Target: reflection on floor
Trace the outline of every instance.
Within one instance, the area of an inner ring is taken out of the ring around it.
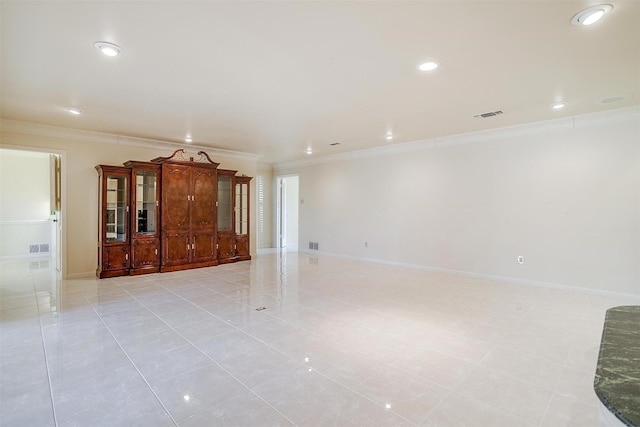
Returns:
[[[592,384],[605,309],[635,301],[556,289],[548,289],[295,252],[260,253],[253,261],[180,272],[99,280],[92,279],[61,281],[59,300],[51,264],[25,261],[1,264],[0,365],[0,424],[4,426],[209,426],[342,425],[507,426],[598,426],[596,400]]]

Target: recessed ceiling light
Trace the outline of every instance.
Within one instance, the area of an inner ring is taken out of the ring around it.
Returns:
[[[70,113],[74,115],[79,115],[83,112],[80,109],[72,107],[69,107],[65,109]]]
[[[553,104],[552,103],[551,108],[555,110],[559,110],[564,108],[567,106],[567,102],[557,102]]]
[[[430,71],[434,70],[439,67],[439,63],[436,61],[431,60],[418,65],[418,69],[422,71]]]
[[[189,135],[188,134],[185,138],[185,142],[187,143],[191,143],[192,141],[192,137]]]
[[[612,10],[613,6],[608,4],[601,5],[595,6],[585,9],[577,14],[570,20],[573,25],[584,25],[586,26],[591,25],[601,19],[604,14]]]
[[[108,56],[116,56],[120,53],[122,49],[118,46],[112,43],[100,41],[94,44],[94,46],[98,49],[104,54]]]

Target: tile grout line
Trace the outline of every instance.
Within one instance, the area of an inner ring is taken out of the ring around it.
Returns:
[[[258,395],[239,379],[201,349],[194,343],[183,335],[156,313],[148,307],[141,304],[141,306],[150,311],[153,315],[186,341],[231,377],[244,387],[261,401],[283,417],[293,425],[298,425],[291,420],[291,419],[267,402],[260,396]],[[177,294],[169,289],[165,288],[169,292],[173,293],[183,300],[211,316],[220,320],[234,328],[238,331],[247,334],[236,326],[230,324],[219,317],[207,311],[203,308],[195,304],[189,300]],[[145,382],[151,388],[150,384],[146,380],[133,361],[129,357],[114,335],[114,338],[127,357],[135,367],[138,372],[143,378]],[[154,391],[154,394],[166,411],[166,408]],[[136,297],[124,289],[123,289],[139,303],[140,303]],[[194,414],[204,411],[209,408],[205,408],[200,411],[196,411]],[[175,419],[171,416],[177,426],[179,425]],[[218,403],[226,401],[228,399],[225,399]]]
[[[327,379],[339,385],[374,404],[376,407],[379,406],[379,402],[377,402],[350,387],[318,370],[318,369],[311,367],[312,370]],[[234,325],[233,326],[240,331],[249,335],[263,343],[280,354],[297,363],[305,367],[309,366],[302,363],[268,343],[246,332]],[[401,368],[394,365],[390,365],[409,375],[416,377],[417,379],[421,379],[442,387],[447,390],[446,396],[453,392],[453,390],[445,387],[431,380]],[[318,336],[331,342],[337,343],[337,342],[327,337],[325,337],[305,327],[299,327],[304,331],[318,335]],[[413,425],[417,424],[395,411],[386,409]],[[208,312],[201,307],[196,306],[226,323],[228,323],[221,317]],[[444,400],[444,396],[429,412],[425,417],[425,418]],[[309,307],[305,307],[309,310],[318,313],[322,313],[322,311]],[[355,308],[362,308],[362,307],[349,303],[345,303]],[[275,316],[274,319],[278,319],[287,323],[290,323],[286,320]],[[330,300],[331,301],[339,301],[337,300]],[[391,335],[387,335],[386,336],[391,337]],[[216,364],[218,363],[212,359]],[[438,352],[440,353],[444,355],[444,353]],[[405,342],[404,340],[399,340]],[[192,345],[196,345],[192,343]]]
[[[50,396],[52,412],[54,424],[57,427],[58,423],[55,403],[54,399],[54,395],[51,378],[51,374],[49,366],[49,359],[46,347],[44,330],[42,323],[42,317],[40,312],[40,308],[37,297],[37,293],[36,288],[35,279],[36,278],[32,277],[32,285],[34,293],[36,300],[36,307],[38,315],[38,322],[41,336],[41,340],[45,361],[45,366],[47,373],[47,379],[49,387],[49,396]],[[58,285],[56,282],[56,288]]]
[[[546,408],[542,417],[542,421],[540,422],[541,427],[549,412],[553,398],[557,394],[561,396],[563,395],[556,392],[560,379],[567,369],[576,369],[567,365],[568,360],[578,338],[579,330],[573,330],[573,337],[571,343],[570,350],[562,363],[562,370],[559,376],[553,386],[553,389]],[[585,317],[586,317],[586,313],[583,312],[581,319],[581,323],[583,322]],[[579,401],[582,401],[582,399],[575,398]]]
[[[264,344],[278,353],[291,360],[303,367],[308,367],[308,366],[285,353],[284,353],[277,348],[259,338],[252,335],[235,325],[229,324],[239,331],[248,335]],[[317,370],[317,368],[309,367],[315,372],[327,379],[339,385],[372,403],[376,406],[379,406],[379,403],[373,400],[357,391]],[[219,316],[209,312],[202,307],[196,305],[190,301],[190,303],[214,317],[228,324],[229,323]],[[238,379],[229,372],[216,361],[203,352],[206,356],[237,380]],[[239,380],[238,381],[261,400],[271,407],[273,407]],[[413,425],[417,425],[415,423],[398,413],[392,410],[390,411]],[[289,323],[286,319],[282,319],[278,317],[272,316],[274,320],[280,320]],[[302,330],[307,332],[316,333],[306,328],[301,327]],[[202,352],[198,346],[187,339],[192,345]],[[310,308],[307,309],[320,313],[321,311]],[[239,302],[242,302],[242,300],[231,298]],[[280,300],[279,296],[274,298]],[[182,336],[178,331],[175,332]],[[231,315],[235,313],[227,313]],[[317,335],[325,339],[327,338]],[[274,409],[280,413],[275,407]],[[284,417],[290,421],[288,417]],[[354,307],[358,306],[353,305]],[[335,342],[330,340],[328,341]],[[183,336],[183,338],[187,338]]]
[[[422,421],[426,420],[429,416],[445,399],[448,396],[457,390],[462,381],[461,381],[452,388],[450,388],[437,382],[423,376],[407,370],[394,364],[390,364],[390,366],[394,367],[407,374],[412,376],[429,382],[444,388],[447,390],[444,397],[438,400],[438,402],[429,412]],[[339,384],[377,405],[378,403],[365,396],[336,380],[330,377],[314,368],[314,371]],[[495,343],[478,339],[478,340],[492,345],[491,350],[484,355],[481,360],[476,361],[468,359],[462,359],[467,360],[476,367],[482,367],[480,361],[486,357],[493,349],[499,346]],[[485,368],[515,380],[520,381],[525,381],[510,374],[500,372],[493,369]],[[516,418],[528,424],[528,421],[521,418],[516,414],[512,414],[499,408],[495,408],[505,414]],[[340,343],[328,337],[325,337],[320,334],[317,335],[333,343]],[[462,393],[485,405],[485,403],[463,392]],[[317,333],[302,326],[302,329],[308,332],[316,334]],[[400,341],[407,343],[411,343],[410,342],[400,338],[396,338]],[[447,354],[438,350],[432,350],[446,356]],[[307,307],[308,310],[319,312],[319,310]],[[407,419],[394,411],[390,411],[405,419]],[[272,347],[277,351],[286,356],[286,354],[281,352],[276,348]],[[383,334],[388,337],[395,338],[389,334]],[[549,401],[551,398],[550,394]]]
[[[299,361],[275,347],[259,338],[248,333],[237,327],[236,328],[240,331],[250,336],[266,345],[268,347],[285,357],[293,361],[303,367],[307,367],[314,372],[354,393],[359,396],[372,403],[377,407],[379,403],[346,385],[327,375],[320,371],[316,368],[310,367]],[[301,327],[302,331],[291,335],[295,335],[306,332],[315,334],[324,339],[327,339],[319,335],[314,332],[307,329],[308,328]],[[398,413],[392,410],[389,410],[399,417],[409,422],[413,425],[417,425],[415,423]],[[250,390],[251,391],[262,400],[265,401],[254,392]],[[223,321],[225,320],[217,316],[213,315]],[[286,321],[287,320],[276,318],[277,319]],[[330,340],[329,340],[331,342],[335,342]]]
[[[121,350],[127,358],[138,374],[140,376],[147,386],[158,402],[162,407],[173,423],[177,426],[179,425],[173,416],[150,385],[147,380],[144,376],[140,371],[129,355],[125,350],[120,343],[113,334],[113,333],[109,327],[105,322],[102,317],[102,315],[98,313],[94,306],[89,301],[89,303],[93,310],[116,343]],[[119,284],[115,283],[118,287],[122,288]]]
[[[246,334],[261,342],[266,344],[268,346],[289,359],[294,360],[299,363],[298,360],[287,354],[280,351],[276,348],[272,347],[272,344],[278,341],[268,340],[264,341],[253,334],[250,329],[244,328],[244,324],[240,324],[240,326],[225,321],[223,316],[227,316],[224,314],[219,314],[217,315],[212,313],[193,303],[196,299],[192,297],[182,296],[178,295],[176,290],[176,293],[170,289],[170,285],[158,285],[166,290],[175,294],[180,298],[189,302],[193,305],[208,313],[212,318],[217,318],[221,320],[244,334]],[[553,392],[550,396],[549,400],[544,410],[540,411],[542,415],[541,421],[537,425],[542,425],[545,421],[545,419],[550,412],[553,416],[553,409],[549,409],[552,407],[551,402],[555,394],[555,390],[558,389],[558,378],[557,377],[555,383],[551,382],[553,385]],[[44,330],[48,330],[45,317],[40,317],[40,331],[43,342],[43,346],[45,344]],[[564,370],[569,369],[573,369],[571,370],[578,369],[568,365],[572,361],[570,354],[567,354],[563,362],[560,362]],[[517,376],[513,376],[513,374],[500,371],[495,368],[485,368],[497,372],[509,378],[521,381],[525,381]],[[232,297],[228,295],[225,295],[226,297],[239,302],[243,303],[243,305],[248,305],[248,300],[244,299],[240,296],[236,298]],[[256,280],[262,282],[261,278],[256,279],[252,277],[245,278],[239,279],[237,283],[242,284],[241,280],[247,281],[252,284]],[[571,343],[570,349],[574,347],[578,339],[578,332],[575,331],[571,332],[575,334],[570,341]],[[324,299],[322,294],[314,287],[311,288],[313,292],[307,291],[304,292],[310,292],[314,296]],[[419,374],[413,373],[409,371],[405,371],[402,366],[398,366],[394,364],[391,364],[400,370],[418,377],[422,376]],[[301,332],[307,332],[311,331],[312,333],[317,334],[310,326],[306,326],[301,328]],[[500,345],[494,344],[493,348],[501,348],[513,351],[518,351],[511,348],[502,346],[504,343],[501,342]],[[341,382],[335,380],[319,371],[315,371],[336,383],[341,384]],[[127,284],[121,284],[115,283],[118,288],[126,291]],[[285,322],[289,323],[289,319],[282,317],[274,317],[274,319],[278,319]],[[44,348],[45,354],[45,362],[47,365],[47,371],[49,368],[48,364],[49,360],[46,353],[46,348]],[[52,400],[53,398],[53,391],[51,385],[51,378],[49,378],[49,386]],[[436,404],[432,410],[436,408],[442,407],[443,405],[442,400]],[[310,307],[306,307],[301,304],[305,308],[312,311],[320,311],[316,306],[316,308]],[[184,338],[182,334],[169,325],[169,328]],[[211,357],[207,356],[207,358],[212,360],[216,365],[221,366],[218,362]],[[95,305],[92,311],[95,312],[101,308],[97,305]],[[159,315],[149,310],[154,317],[159,318]],[[93,303],[89,301],[88,297],[86,297],[86,301],[91,307]],[[483,402],[476,397],[469,395],[479,402]],[[359,307],[352,303],[344,303],[355,307]],[[102,315],[98,314],[101,319],[103,324],[107,322],[102,319]],[[276,412],[281,413],[267,403],[265,402],[269,407],[273,408]],[[330,337],[322,337],[330,341],[333,341]],[[185,341],[193,345],[190,339]],[[51,373],[53,373],[55,377],[55,371],[56,370],[52,369]],[[194,345],[195,348],[202,352],[198,347]],[[57,426],[57,422],[55,419],[55,413],[54,414],[54,420]],[[161,318],[160,319],[164,323],[168,323]],[[337,299],[329,299],[329,301],[336,300],[337,302]],[[38,307],[38,313],[42,310]],[[222,367],[220,368],[226,372],[228,372]],[[147,305],[142,307],[148,309]],[[369,306],[362,306],[365,308],[369,308]],[[121,345],[120,347],[123,352],[124,350]],[[116,337],[111,333],[112,338]],[[392,336],[394,335],[388,335],[383,333],[383,335]],[[130,363],[133,363],[131,359],[129,358]],[[180,328],[180,324],[175,327]],[[542,357],[541,359],[547,360],[546,358]],[[134,299],[137,298],[130,294]],[[53,400],[52,405],[55,411],[55,406],[53,406]],[[385,311],[380,311],[381,313],[385,313]],[[399,339],[404,341],[403,337]],[[441,351],[433,350],[439,353]],[[82,298],[85,299],[84,293]],[[196,337],[195,342],[199,339]],[[275,283],[275,287],[279,284]],[[562,394],[558,393],[557,395],[559,396]],[[229,374],[234,378],[234,375]],[[60,417],[63,414],[60,412]],[[107,329],[110,330],[108,326],[107,325]],[[487,341],[492,342],[491,339]],[[264,402],[263,398],[260,400]],[[231,283],[235,283],[237,282],[228,282]],[[274,296],[277,298],[279,295]],[[142,373],[138,370],[139,374]],[[47,374],[50,375],[48,370]],[[283,299],[281,297],[277,299]],[[191,300],[187,300],[188,297]],[[157,304],[163,304],[161,302]],[[538,322],[535,319],[534,322]],[[575,328],[569,328],[573,330]],[[62,419],[61,422],[65,422]],[[426,420],[422,420],[423,423]],[[583,313],[583,318],[585,316]],[[116,342],[119,343],[117,339]],[[450,392],[447,396],[451,394]],[[261,397],[255,395],[259,398]],[[44,310],[44,307],[41,309]],[[51,349],[48,350],[51,352]],[[268,280],[269,282],[272,280]],[[107,314],[109,313],[105,313],[105,315]],[[45,342],[49,342],[48,340]],[[428,379],[428,377],[427,380],[432,381]],[[58,410],[60,411],[60,407]],[[260,322],[260,320],[257,321]],[[256,323],[259,324],[261,323]],[[321,336],[323,335],[318,335]],[[126,355],[126,350],[125,353]],[[545,388],[547,387],[542,387]]]
[[[225,372],[241,384],[250,392],[293,424],[297,425],[285,415],[275,408],[261,397],[229,371],[206,353],[200,349],[197,345],[180,333],[154,312],[150,310],[154,315],[171,329],[218,366]],[[226,321],[221,317],[209,312],[202,307],[197,305],[191,301],[177,294],[171,290],[162,286],[166,290],[173,293],[183,300],[190,303],[195,307],[213,317],[218,319],[231,326],[237,330],[261,342],[270,348],[282,355],[303,367],[309,366],[302,363],[274,347],[270,344],[248,333],[237,326]],[[375,406],[379,406],[379,403],[319,371],[315,368],[311,368],[315,372],[327,379],[339,385],[374,404]],[[415,423],[394,411],[390,411],[413,425],[417,425]],[[238,299],[228,297],[236,301],[243,302]],[[130,295],[139,302],[135,296],[127,292]],[[284,320],[286,323],[286,320],[274,317],[274,319]],[[308,332],[309,330],[305,328],[300,328]],[[149,307],[142,305],[148,309]]]

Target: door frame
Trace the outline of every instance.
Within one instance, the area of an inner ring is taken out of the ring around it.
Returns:
[[[299,197],[299,174],[288,174],[286,175],[279,175],[275,177],[276,192],[276,201],[275,205],[276,213],[275,217],[276,227],[276,240],[275,247],[281,249],[287,246],[287,227],[289,219],[288,206],[292,201],[287,200],[287,196],[286,185],[287,179],[294,178],[298,179],[298,193],[295,200],[296,204]]]
[[[61,197],[60,209],[55,216],[59,219],[56,223],[56,240],[60,237],[60,241],[55,242],[57,252],[59,252],[59,261],[58,258],[58,253],[52,254],[56,262],[56,268],[61,278],[66,279],[67,265],[67,254],[65,249],[67,244],[66,239],[67,216],[64,214],[67,210],[66,183],[67,176],[66,169],[67,152],[63,150],[41,147],[24,146],[20,145],[2,144],[0,149],[4,149],[20,151],[27,151],[58,155],[60,158],[60,199]]]

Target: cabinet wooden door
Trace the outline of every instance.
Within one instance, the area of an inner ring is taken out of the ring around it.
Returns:
[[[192,167],[191,206],[191,230],[198,230],[215,229],[216,209],[216,174],[214,169],[206,168]]]
[[[149,268],[154,268],[159,266],[159,239],[155,238],[145,239],[139,238],[134,240],[133,238],[132,247],[131,267],[134,269]]]
[[[191,246],[190,237],[189,232],[164,232],[162,240],[162,266],[177,266],[190,263]]]
[[[191,177],[191,167],[182,165],[166,164],[162,166],[162,230],[189,230],[191,225],[190,223]]]
[[[246,235],[236,235],[236,256],[238,260],[246,260],[251,259],[250,254],[250,249],[249,236],[245,234]]]
[[[249,194],[251,177],[241,176],[235,178],[234,216],[235,220],[236,260],[250,260],[250,220],[250,199]]]
[[[151,273],[159,271],[160,261],[159,216],[160,186],[160,177],[161,169],[159,165],[147,162],[129,161],[124,165],[131,168],[131,211],[131,269],[129,273],[133,275]]]
[[[193,166],[191,174],[191,263],[201,263],[216,260],[216,245],[215,230],[216,208],[216,173],[215,169]]]
[[[233,170],[218,170],[217,191],[218,206],[217,213],[218,243],[218,259],[220,263],[227,263],[235,261],[235,233],[233,229],[233,218],[234,212],[233,208],[234,202],[234,177],[237,171]]]
[[[227,231],[228,232],[218,232],[218,258],[221,263],[231,262],[235,261],[236,252],[235,249],[235,233]]]
[[[102,262],[104,275],[101,277],[108,277],[117,275],[121,275],[120,273],[128,274],[128,270],[130,266],[129,253],[129,245],[119,245],[107,246],[105,245],[102,251],[103,257]]]
[[[98,263],[96,274],[100,278],[128,275],[130,266],[129,252],[130,246],[130,227],[129,223],[130,209],[130,179],[131,169],[122,167],[99,165],[95,167],[99,174],[99,193],[98,248]]]
[[[214,231],[192,231],[192,241],[193,243],[191,257],[191,261],[195,263],[211,261],[212,260],[216,260],[216,236]]]

